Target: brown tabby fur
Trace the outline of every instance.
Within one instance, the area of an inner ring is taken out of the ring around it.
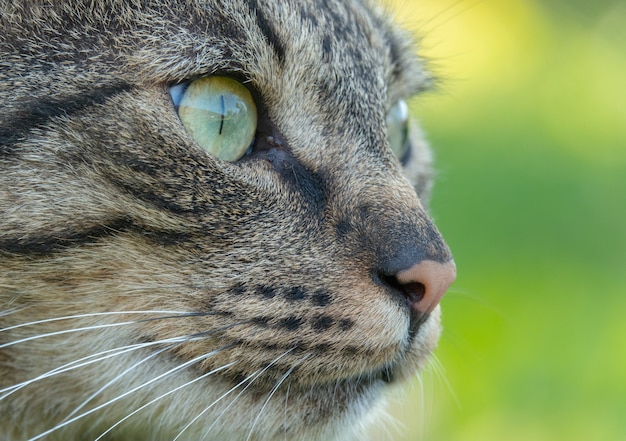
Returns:
[[[423,258],[444,262],[452,258],[412,186],[425,198],[429,183],[429,153],[419,138],[404,171],[386,143],[385,114],[394,103],[428,87],[430,80],[406,39],[378,8],[363,0],[175,0],[1,1],[0,11],[0,440],[25,440],[72,420],[43,438],[47,440],[91,440],[142,405],[161,397],[112,429],[104,440],[171,440],[185,428],[180,440],[296,440],[365,439],[366,425],[380,409],[385,390],[412,377],[434,347],[439,334],[439,309],[418,327],[411,326],[407,303],[377,277]],[[235,164],[216,160],[197,146],[181,125],[168,94],[168,85],[212,74],[229,75],[245,83],[254,92],[261,112],[255,152]]]

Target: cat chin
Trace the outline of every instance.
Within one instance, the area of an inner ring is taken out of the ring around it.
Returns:
[[[422,371],[426,366],[432,354],[436,348],[442,331],[441,320],[441,309],[438,305],[430,314],[428,320],[421,324],[419,331],[412,341],[410,347],[405,356],[402,357],[402,361],[396,364],[394,372],[397,382],[402,383],[413,380],[418,372]]]
[[[249,391],[258,409],[263,408],[268,418],[272,420],[271,414],[278,415],[277,422],[281,419],[281,413],[289,412],[289,418],[281,423],[285,427],[278,433],[268,433],[258,439],[284,439],[285,433],[290,434],[286,439],[327,440],[366,440],[374,425],[383,423],[389,417],[386,407],[388,401],[403,394],[407,383],[415,380],[419,372],[424,368],[436,346],[441,331],[439,306],[422,325],[419,333],[413,338],[409,347],[404,353],[398,355],[397,360],[388,367],[364,373],[358,377],[345,378],[314,385],[293,383],[287,388],[280,389],[267,402],[268,392],[261,393]],[[295,433],[291,431],[290,427],[306,428],[304,432]],[[294,421],[293,427],[288,425],[287,421]]]

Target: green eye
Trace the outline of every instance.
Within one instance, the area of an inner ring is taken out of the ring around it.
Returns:
[[[398,159],[403,160],[406,156],[410,147],[409,128],[409,119],[408,106],[404,100],[399,100],[389,111],[386,118],[388,133],[388,139],[392,150]]]
[[[236,161],[244,156],[253,143],[257,125],[257,109],[251,94],[249,90],[237,81],[228,77],[212,76],[198,79],[185,84],[176,85],[170,88],[172,99],[177,109],[180,120],[187,131],[201,147],[214,156],[225,161]]]

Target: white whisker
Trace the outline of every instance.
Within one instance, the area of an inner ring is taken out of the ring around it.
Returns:
[[[9,309],[1,311],[0,312],[0,317],[7,316],[23,310],[25,308],[21,307],[16,307],[14,308]],[[1,329],[0,331],[1,333]]]
[[[437,377],[445,386],[453,400],[458,408],[462,408],[461,402],[447,378],[444,366],[435,354],[431,354],[430,361],[429,365],[433,367],[433,371]]]
[[[137,323],[137,321],[128,321],[126,322],[112,323],[108,324],[91,326],[76,328],[53,332],[35,335],[3,344],[0,345],[0,349],[1,349],[18,344],[47,337],[55,336],[86,331],[103,329],[128,325]]]
[[[66,372],[114,357],[139,349],[155,345],[170,343],[180,343],[188,341],[198,340],[202,337],[190,338],[185,336],[166,339],[152,342],[141,343],[110,349],[99,352],[68,363],[53,369],[32,379],[16,384],[0,390],[0,393],[8,392],[0,397],[0,401],[17,391],[35,382]]]
[[[417,378],[419,385],[419,393],[420,393],[419,397],[420,405],[419,415],[420,439],[423,440],[425,439],[426,427],[426,416],[425,401],[426,403],[425,396],[425,390],[423,378],[421,372],[417,372],[416,378]]]
[[[295,347],[293,347],[276,358],[261,370],[257,370],[228,391],[228,392],[217,400],[221,400],[224,396],[228,394],[245,382],[250,379],[250,381],[235,397],[221,413],[217,417],[214,422],[210,425],[204,433],[202,439],[205,439],[215,425],[222,417],[234,404],[243,393],[265,372],[282,358],[295,349]],[[215,402],[207,408],[190,423],[187,427],[196,420],[210,408]],[[176,441],[178,437],[173,440]]]
[[[290,388],[291,384],[289,383],[287,386],[287,390],[285,396],[284,420],[283,428],[284,438],[286,441],[287,439],[287,423],[288,403]]]
[[[454,9],[461,5],[466,0],[459,0],[443,8],[434,14],[425,21],[424,24],[432,25],[434,23],[443,16],[450,13],[451,12],[456,13]]]
[[[72,333],[95,330],[117,327],[161,319],[184,318],[195,316],[208,315],[208,313],[183,313],[172,311],[154,311],[154,313],[167,313],[171,315],[137,320],[81,327],[41,334],[36,335],[6,343],[0,345],[0,349],[29,341],[36,340],[47,337],[62,335]],[[146,313],[146,311],[131,311],[129,312],[122,312],[100,313],[61,317],[26,323],[0,329],[0,332],[37,324],[75,318],[105,315],[140,314]]]
[[[146,382],[106,402],[68,420],[56,425],[56,426],[29,439],[28,441],[34,441],[40,439],[49,434],[78,420],[111,404],[157,381],[175,372],[183,369],[200,361],[208,358],[224,350],[227,347],[223,347],[197,357],[169,370]]]
[[[461,15],[483,3],[486,0],[477,0],[467,5],[463,6],[464,1],[461,0],[454,3],[433,16],[425,23],[428,27],[424,26],[424,32],[430,33]]]
[[[126,369],[120,374],[108,382],[95,392],[63,420],[66,420],[76,413],[90,401],[111,385],[128,373],[151,358],[176,346],[176,344],[173,344],[156,352],[141,360]],[[170,339],[175,343],[185,343],[191,341],[203,340],[205,335],[239,325],[239,324],[227,326],[217,329],[190,336],[178,337]],[[168,341],[166,340],[162,340],[156,343],[161,344]],[[149,344],[155,344],[153,341]]]
[[[267,398],[259,411],[257,416],[254,421],[251,427],[246,441],[249,441],[253,433],[255,427],[262,414],[269,402],[272,397],[280,386],[291,373],[295,369],[296,365],[294,365],[280,378],[276,384],[269,393]]]
[[[96,313],[90,313],[66,316],[58,317],[23,323],[0,329],[0,332],[2,332],[34,325],[58,321],[75,319],[93,317],[116,315],[137,314],[166,314],[184,317],[190,314],[197,314],[192,312],[163,310],[150,310],[136,311],[112,311]],[[7,315],[14,312],[14,310],[8,310],[8,312],[3,311],[0,316]]]
[[[77,413],[94,398],[104,391],[104,390],[124,376],[129,372],[147,361],[172,348],[175,345],[171,345],[154,352],[130,366],[121,373],[109,381],[95,392],[91,395],[73,410],[70,414],[65,417],[63,421],[67,420]]]
[[[182,434],[194,423],[203,415],[215,405],[225,397],[235,390],[242,384],[249,380],[252,377],[258,373],[260,374],[260,370],[257,370],[241,381],[226,392],[215,400],[208,406],[204,409],[186,425],[183,428],[172,441],[177,441]],[[208,428],[210,429],[213,425]]]
[[[177,387],[159,396],[138,408],[114,424],[96,438],[94,441],[99,441],[104,436],[116,427],[137,413],[156,402],[169,395],[179,390],[205,378],[215,373],[228,368],[236,364],[236,362],[231,362],[219,368],[217,368],[200,376]]]

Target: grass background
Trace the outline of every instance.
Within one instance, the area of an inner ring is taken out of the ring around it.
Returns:
[[[626,3],[621,0],[608,1],[568,0],[388,0],[401,22],[421,38],[421,50],[442,80],[439,90],[416,99],[411,105],[436,152],[438,176],[431,211],[455,255],[459,277],[443,301],[444,333],[436,354],[440,368],[432,367],[392,409],[400,427],[390,430],[393,440],[463,441],[626,440]]]

